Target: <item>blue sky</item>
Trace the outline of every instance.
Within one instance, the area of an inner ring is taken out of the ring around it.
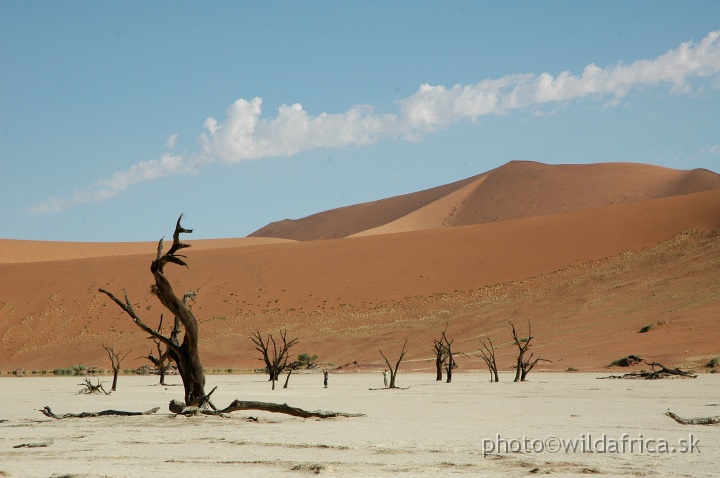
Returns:
[[[717,1],[490,2],[474,1],[319,1],[251,2],[129,1],[117,2],[0,0],[0,238],[75,241],[141,241],[171,234],[177,215],[185,213],[184,225],[195,229],[194,238],[242,237],[272,221],[301,217],[323,210],[413,192],[479,174],[516,159],[550,163],[639,162],[680,169],[704,168],[720,172],[720,9]]]

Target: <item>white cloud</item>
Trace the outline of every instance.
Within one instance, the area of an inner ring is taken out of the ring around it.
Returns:
[[[310,116],[299,103],[281,106],[276,117],[269,120],[261,118],[262,110],[262,98],[254,98],[251,102],[240,98],[227,109],[225,121],[221,124],[214,118],[208,118],[205,123],[206,132],[200,136],[202,151],[204,155],[229,162],[275,156],[291,156],[303,151],[321,148],[333,148],[371,143],[382,137],[391,136],[395,119],[394,115],[375,116],[371,107],[362,105],[354,107],[342,114],[333,114],[323,113],[316,117]]]
[[[716,144],[711,146],[702,148],[698,151],[702,154],[715,155],[720,154],[720,144]]]
[[[110,178],[99,181],[93,186],[82,191],[76,191],[70,198],[64,199],[52,198],[29,209],[31,213],[59,212],[77,204],[103,201],[118,195],[122,191],[135,184],[174,174],[184,174],[198,172],[200,165],[204,162],[202,158],[196,158],[192,159],[184,156],[166,153],[158,160],[151,160],[138,163],[132,166],[126,171],[115,172]]]
[[[167,140],[166,145],[167,149],[171,151],[174,150],[179,136],[176,132],[175,134],[170,135]]]
[[[203,163],[215,160],[232,163],[243,160],[292,155],[319,148],[337,148],[370,144],[382,139],[397,138],[411,141],[421,139],[424,135],[461,121],[472,120],[484,115],[507,114],[518,109],[535,107],[535,115],[543,105],[593,97],[613,106],[633,90],[667,83],[677,95],[691,90],[688,80],[710,76],[716,83],[720,70],[720,30],[710,33],[698,43],[687,42],[651,60],[638,60],[628,65],[620,64],[601,68],[594,64],[587,65],[579,76],[566,71],[554,76],[549,73],[510,75],[497,79],[487,79],[475,84],[448,86],[422,84],[416,93],[398,101],[398,114],[377,115],[370,105],[358,105],[341,114],[324,113],[313,117],[298,103],[281,106],[274,118],[262,119],[262,98],[240,99],[231,104],[222,123],[211,117],[204,122],[205,133],[199,136],[200,151],[191,158],[167,153],[160,159],[138,163],[65,200],[52,199],[33,208],[34,212],[60,211],[74,204],[103,200],[114,196],[132,185],[169,175],[196,172]],[[166,144],[171,152],[175,146],[178,135],[171,135]]]

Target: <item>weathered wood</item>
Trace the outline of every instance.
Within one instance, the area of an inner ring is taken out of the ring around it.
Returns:
[[[447,359],[447,349],[444,343],[443,338],[449,324],[446,323],[446,327],[441,334],[440,340],[434,339],[433,342],[432,349],[435,354],[436,381],[442,381],[443,375],[443,371],[444,365]]]
[[[185,403],[192,405],[199,405],[201,400],[206,396],[204,389],[205,383],[205,376],[198,349],[199,331],[198,323],[191,310],[186,304],[186,299],[178,298],[164,274],[164,267],[168,262],[187,267],[182,255],[176,254],[177,251],[191,246],[180,242],[179,237],[180,233],[191,233],[192,229],[186,229],[181,226],[182,213],[177,221],[173,238],[173,246],[163,255],[163,238],[159,241],[157,249],[157,257],[151,264],[150,268],[155,280],[151,290],[165,307],[175,315],[177,329],[181,324],[184,331],[183,343],[179,345],[176,331],[169,337],[162,335],[145,324],[135,312],[126,294],[124,303],[107,290],[98,289],[109,297],[129,315],[137,325],[152,337],[160,341],[168,347],[169,356],[175,361],[185,389]]]
[[[109,346],[105,344],[101,344],[106,351],[111,361],[111,366],[113,370],[113,380],[111,388],[111,391],[116,391],[117,387],[118,378],[121,367],[121,363],[127,356],[131,352],[128,352],[121,356],[120,354],[115,352],[114,348]]]
[[[510,322],[512,329],[512,334],[514,342],[518,348],[518,354],[515,367],[517,371],[513,382],[525,381],[527,376],[534,366],[540,361],[550,362],[550,360],[541,358],[536,358],[533,362],[532,357],[535,355],[532,352],[529,359],[525,360],[524,355],[531,346],[531,342],[534,337],[531,332],[531,326],[528,320],[528,337],[522,339],[518,338],[514,324]]]
[[[443,377],[443,365],[446,359],[446,351],[444,345],[441,340],[435,340],[434,338],[433,342],[432,349],[435,355],[436,381],[442,381]]]
[[[47,440],[49,441],[41,442],[34,442],[24,443],[17,445],[13,446],[13,448],[36,448],[47,447],[54,443],[54,440]]]
[[[406,338],[402,348],[402,349],[394,369],[390,364],[389,360],[385,356],[381,350],[379,351],[381,355],[385,361],[388,367],[390,374],[390,383],[388,388],[392,389],[397,388],[395,384],[397,372],[398,372],[399,366],[406,352],[405,349],[407,342],[407,338]]]
[[[282,342],[281,344],[276,341],[272,334],[268,334],[266,339],[263,338],[259,331],[253,332],[250,338],[255,345],[257,350],[262,354],[262,358],[258,359],[265,362],[269,375],[269,380],[272,381],[272,389],[275,390],[275,384],[282,372],[293,365],[289,363],[289,349],[298,343],[298,338],[287,341],[287,330],[280,329],[280,334]],[[287,388],[287,382],[289,375],[283,388]]]
[[[360,417],[366,415],[359,413],[350,413],[326,411],[320,410],[310,411],[288,405],[268,402],[234,400],[231,404],[224,408],[219,410],[211,410],[193,406],[188,407],[183,403],[176,400],[171,400],[169,407],[170,411],[177,414],[190,415],[204,414],[209,415],[222,415],[233,412],[247,410],[256,410],[274,413],[279,413],[302,418],[326,418],[349,417]]]
[[[499,382],[499,378],[498,373],[495,355],[495,351],[494,346],[491,341],[489,337],[487,339],[489,346],[480,338],[480,342],[483,347],[480,351],[481,355],[479,355],[483,360],[486,364],[489,370],[490,374],[490,382]]]
[[[669,378],[697,378],[697,375],[687,371],[681,370],[680,368],[670,369],[657,362],[649,362],[643,359],[642,361],[651,367],[651,372],[633,372],[622,375],[613,375],[605,377],[598,377],[601,379],[642,379],[653,380]]]
[[[85,418],[105,416],[131,416],[148,415],[156,413],[160,408],[159,406],[143,412],[133,412],[114,410],[106,410],[99,412],[83,412],[78,414],[68,413],[60,415],[53,413],[49,406],[46,406],[39,411],[49,418],[59,419],[74,418]]]
[[[441,341],[444,345],[446,352],[446,374],[447,376],[446,383],[451,383],[452,379],[452,375],[453,369],[457,366],[454,357],[455,355],[459,355],[463,357],[467,357],[466,353],[460,352],[452,352],[452,345],[454,341],[449,339],[446,334],[447,328],[446,324],[446,329],[442,332]]]
[[[665,414],[677,422],[681,424],[688,425],[711,425],[720,424],[720,416],[697,418],[683,418],[669,411],[668,410]]]
[[[104,388],[98,378],[98,384],[93,385],[89,378],[85,378],[83,383],[80,384],[82,387],[78,393],[83,394],[89,394],[102,393],[108,395],[112,392],[107,392]]]

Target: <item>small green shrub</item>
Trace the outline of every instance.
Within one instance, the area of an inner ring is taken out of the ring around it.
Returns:
[[[706,365],[705,363],[705,367],[710,368],[715,368],[717,367],[719,363],[719,359],[717,358],[712,358]]]
[[[297,356],[297,360],[298,368],[306,369],[311,368],[315,366],[315,362],[319,357],[316,355],[311,355],[306,353],[302,353]]]
[[[650,324],[645,326],[640,329],[639,333],[644,333],[648,332],[654,327],[654,323],[652,323]]]
[[[87,367],[80,365],[76,365],[68,367],[53,370],[53,375],[69,375],[73,376],[84,375],[84,373],[87,369]]]

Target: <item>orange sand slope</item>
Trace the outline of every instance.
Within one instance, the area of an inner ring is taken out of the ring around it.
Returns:
[[[344,209],[316,215],[309,227],[321,238],[327,230],[342,231],[345,236],[371,230],[371,235],[331,240],[248,244],[249,239],[212,244],[186,237],[189,268],[170,267],[166,270],[176,291],[199,290],[193,309],[201,324],[203,361],[207,368],[255,368],[259,363],[248,338],[253,331],[274,332],[283,327],[300,340],[296,353],[315,353],[326,363],[343,364],[356,361],[368,367],[380,366],[379,349],[393,355],[408,338],[407,369],[430,369],[430,342],[446,326],[458,349],[470,354],[459,366],[480,369],[478,338],[491,337],[497,348],[501,369],[511,367],[513,354],[508,320],[524,330],[530,319],[536,352],[554,361],[545,368],[597,370],[619,357],[634,353],[672,365],[699,366],[720,353],[720,333],[715,325],[720,309],[720,179],[710,171],[677,171],[645,165],[621,164],[544,166],[533,163],[511,163],[488,173],[430,191]],[[48,242],[43,258],[33,262],[14,260],[0,265],[0,368],[37,370],[80,364],[108,367],[103,342],[132,352],[123,367],[133,368],[149,362],[136,358],[151,351],[147,337],[97,289],[101,286],[120,295],[125,288],[141,318],[155,327],[164,311],[148,291],[152,278],[148,270],[156,244],[133,245],[125,255],[116,254],[117,244],[88,258],[78,254],[78,245],[66,245],[70,259]],[[21,241],[4,241],[6,257],[20,257]],[[308,239],[300,232],[286,234],[287,238]],[[648,324],[656,324],[649,333],[637,333]],[[149,250],[133,256],[140,245]],[[175,224],[170,218],[166,236]],[[298,229],[305,219],[293,222]]]
[[[720,188],[720,175],[706,170],[679,171],[650,165],[621,163],[551,166],[538,163],[515,161],[484,174],[444,186],[384,200],[331,210],[294,221],[288,220],[272,223],[250,235],[258,237],[272,237],[306,240],[337,238],[353,235],[381,234],[442,227],[478,224],[567,212],[618,204],[631,203],[698,192]]]
[[[0,263],[13,263],[53,261],[142,254],[151,256],[156,253],[157,242],[110,243],[82,243],[39,241],[26,241],[6,239],[0,239]],[[288,242],[282,239],[264,238],[241,238],[237,239],[214,239],[193,241],[195,250],[201,250],[283,242]]]

